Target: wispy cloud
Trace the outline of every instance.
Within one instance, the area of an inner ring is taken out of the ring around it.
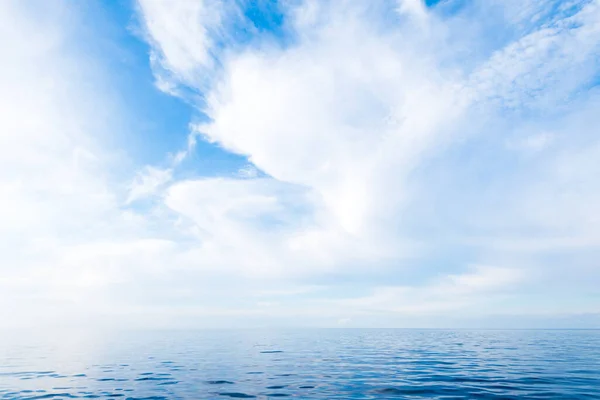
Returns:
[[[516,286],[523,278],[522,272],[515,269],[485,266],[477,266],[462,274],[444,276],[433,280],[425,285],[407,286],[382,286],[374,288],[372,294],[362,297],[340,300],[332,303],[345,308],[346,314],[368,314],[373,312],[380,313],[419,314],[436,314],[458,310],[465,312],[470,312],[483,309],[496,301],[504,295],[516,292]]]
[[[126,202],[128,204],[140,199],[156,193],[157,191],[171,180],[173,171],[170,169],[160,169],[150,166],[146,166],[143,171],[139,171],[135,179],[132,183],[130,189]]]
[[[182,316],[235,316],[243,323],[302,317],[310,325],[356,325],[391,316],[490,315],[515,312],[515,302],[528,298],[531,312],[567,312],[556,304],[553,289],[600,284],[600,277],[592,267],[599,251],[600,222],[594,209],[600,200],[599,172],[600,144],[595,130],[600,102],[597,89],[600,46],[600,2],[580,0],[550,8],[550,1],[441,2],[432,8],[419,1],[280,2],[282,21],[276,33],[259,29],[244,13],[245,2],[140,0],[136,11],[152,52],[149,58],[159,90],[183,98],[203,116],[191,123],[185,146],[165,149],[162,164],[145,163],[125,170],[103,138],[128,110],[115,108],[97,61],[75,44],[77,14],[62,4],[46,15],[18,2],[1,3],[3,62],[0,66],[0,99],[4,113],[0,135],[0,210],[3,257],[0,302],[22,301],[23,321],[43,316],[132,313],[148,324],[156,314],[171,322]],[[244,168],[201,176],[190,166],[199,141],[208,142],[249,162]],[[597,300],[582,291],[565,300],[569,313],[599,311]],[[571,284],[559,279],[568,268]]]

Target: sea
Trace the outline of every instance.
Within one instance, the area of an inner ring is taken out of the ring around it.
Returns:
[[[52,335],[42,331],[0,336],[0,399],[148,399],[266,399],[286,397],[304,399],[600,399],[600,330],[429,330],[407,329],[303,329],[299,330],[226,330],[66,333]]]

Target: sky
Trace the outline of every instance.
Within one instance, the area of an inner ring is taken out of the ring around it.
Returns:
[[[3,327],[89,326],[151,329],[182,328],[373,327],[400,328],[600,328],[600,0],[372,0],[244,0],[32,1],[0,1],[0,319]]]

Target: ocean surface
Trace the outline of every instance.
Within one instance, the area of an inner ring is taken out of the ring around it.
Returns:
[[[68,399],[72,398],[177,399],[279,398],[288,397],[307,399],[600,399],[600,331],[530,330],[355,330],[333,329],[329,330],[266,331],[203,331],[102,334],[75,334],[47,335],[43,332],[21,335],[0,336],[0,399]]]

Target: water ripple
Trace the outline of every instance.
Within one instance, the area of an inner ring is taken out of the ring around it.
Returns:
[[[600,399],[600,331],[473,331],[365,330],[316,330],[312,331],[252,332],[168,332],[139,335],[125,334],[92,340],[84,337],[76,341],[38,340],[27,338],[0,339],[0,400],[120,398],[126,400],[150,400],[204,398],[267,398],[288,397],[321,399]]]

